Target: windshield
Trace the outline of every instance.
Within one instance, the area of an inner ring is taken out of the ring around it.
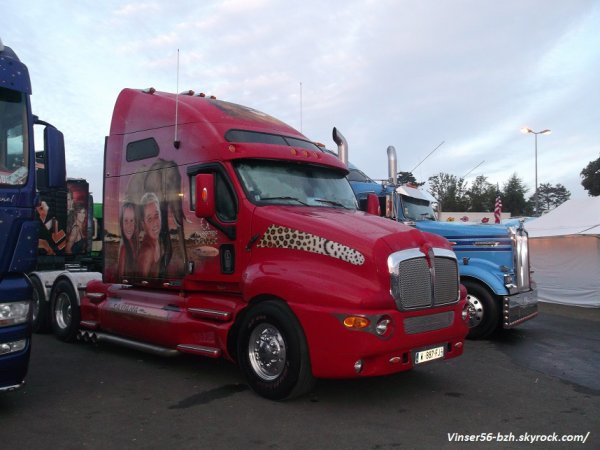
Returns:
[[[352,190],[343,172],[314,165],[258,160],[240,162],[236,163],[236,170],[250,201],[260,204],[279,204],[301,206],[311,206],[353,209],[357,208],[356,200]]]
[[[417,221],[430,220],[436,220],[435,217],[434,211],[430,203],[426,200],[411,197],[404,195],[400,195],[403,210],[403,214],[406,219]]]
[[[28,160],[27,155],[27,114],[25,98],[24,94],[5,88],[0,88],[0,184],[5,185],[22,185],[26,183],[28,170],[27,169]]]

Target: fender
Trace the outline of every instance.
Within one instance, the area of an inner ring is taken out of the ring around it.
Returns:
[[[490,262],[490,261],[477,258],[472,258],[468,259],[468,263],[464,265],[464,259],[458,258],[460,279],[468,278],[478,281],[488,287],[488,288],[495,296],[505,296],[510,294],[504,283],[504,273],[500,271],[497,265]]]
[[[61,279],[67,279],[73,287],[76,294],[78,304],[80,304],[80,299],[85,293],[86,286],[89,281],[102,279],[102,274],[98,272],[70,272],[64,270],[60,271],[43,271],[31,273],[30,277],[37,277],[44,287],[44,301],[50,301],[51,296],[51,292],[57,282]]]

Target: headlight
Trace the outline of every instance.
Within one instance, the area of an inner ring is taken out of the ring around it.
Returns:
[[[29,316],[30,306],[30,301],[17,301],[19,302],[4,303],[0,303],[0,327],[15,325],[27,322]]]

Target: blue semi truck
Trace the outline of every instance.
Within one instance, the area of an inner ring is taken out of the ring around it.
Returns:
[[[397,161],[395,147],[388,147],[388,180],[379,183],[371,179],[348,161],[348,143],[335,127],[333,137],[338,147],[338,155],[347,165],[350,171],[348,178],[362,210],[368,210],[369,196],[377,207],[373,212],[378,210],[381,215],[414,226],[421,231],[442,235],[451,242],[458,259],[461,283],[466,287],[468,294],[470,320],[469,338],[478,339],[487,338],[500,328],[512,328],[537,315],[537,289],[530,272],[528,236],[521,221],[517,227],[510,227],[500,224],[474,224],[438,222],[433,206],[435,199],[429,193],[412,186],[400,184],[397,178]]]
[[[32,295],[32,284],[27,274],[35,268],[38,249],[39,225],[35,215],[39,200],[37,187],[42,184],[50,188],[63,186],[65,182],[65,163],[63,135],[56,128],[32,115],[30,102],[31,86],[28,70],[11,48],[4,46],[0,39],[0,392],[18,388],[23,384],[28,368],[31,345]],[[36,180],[36,158],[34,144],[34,125],[38,126],[44,138],[44,149],[40,151],[41,162],[47,169],[44,179]]]

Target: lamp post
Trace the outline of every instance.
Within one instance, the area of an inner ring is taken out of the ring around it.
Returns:
[[[539,217],[539,208],[538,187],[537,163],[537,136],[540,134],[551,134],[551,129],[545,129],[541,131],[537,132],[527,127],[523,127],[520,131],[524,134],[534,134],[535,138],[535,195],[534,193],[535,201],[535,214]]]

